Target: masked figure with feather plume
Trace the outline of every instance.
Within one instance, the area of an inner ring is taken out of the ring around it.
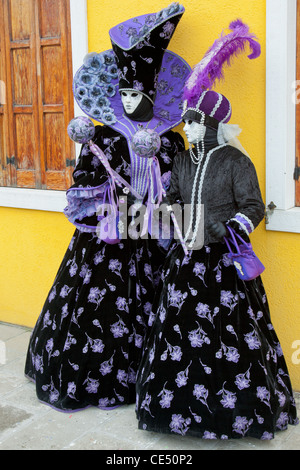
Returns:
[[[271,322],[265,290],[260,276],[248,281],[241,280],[228,254],[228,249],[223,239],[231,228],[244,239],[249,241],[249,235],[264,218],[264,206],[254,166],[237,139],[239,127],[228,123],[231,115],[231,105],[226,97],[212,90],[215,80],[221,78],[223,65],[250,45],[252,52],[249,58],[254,59],[260,55],[260,46],[243,21],[237,20],[230,24],[231,33],[220,37],[189,76],[184,88],[185,108],[182,116],[190,148],[175,157],[170,184],[166,199],[170,205],[179,200],[190,207],[189,223],[183,233],[188,255],[184,251],[181,244],[174,243],[169,252],[164,267],[160,290],[156,298],[151,318],[152,326],[138,374],[136,411],[140,429],[157,432],[196,436],[205,439],[254,437],[260,439],[273,439],[275,432],[297,423],[296,409],[288,372],[280,344]],[[203,236],[197,238],[199,231]]]

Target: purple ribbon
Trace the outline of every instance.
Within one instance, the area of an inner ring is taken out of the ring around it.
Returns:
[[[166,192],[163,187],[161,179],[161,174],[159,162],[156,156],[152,156],[150,162],[149,168],[148,189],[148,197],[145,223],[142,231],[142,235],[145,235],[147,229],[151,235],[152,229],[152,222],[151,224],[154,209],[158,208],[162,200],[162,197],[166,195]],[[112,169],[107,158],[101,149],[90,140],[89,145],[91,150],[94,155],[96,155],[104,166],[111,177],[110,193],[107,194],[114,209],[114,213],[117,214],[116,192],[115,181],[116,181],[128,188],[129,190],[137,199],[142,200],[141,195],[134,190],[131,185],[127,182],[116,172]],[[171,209],[170,213],[173,223],[181,244],[183,248],[185,255],[189,254],[174,213]],[[153,198],[156,198],[156,204],[152,200],[151,189],[153,189]],[[150,188],[149,185],[152,181],[153,188]]]
[[[91,141],[88,143],[93,154],[97,156],[106,169],[109,174],[110,174],[113,187],[115,190],[115,181],[119,182],[119,183],[128,188],[131,193],[138,199],[142,199],[141,195],[135,191],[133,187],[119,175],[116,171],[112,169],[107,158],[102,150],[95,144]]]

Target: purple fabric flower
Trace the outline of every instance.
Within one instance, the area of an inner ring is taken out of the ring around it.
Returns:
[[[248,420],[246,417],[237,416],[234,423],[233,424],[233,431],[244,436],[245,436],[248,431],[250,427],[253,422],[253,419]]]
[[[159,402],[161,408],[170,408],[172,400],[173,400],[174,394],[173,392],[165,388],[158,394],[159,398],[160,396],[162,397]]]
[[[89,393],[93,394],[97,393],[99,385],[99,381],[95,379],[87,378],[87,380],[83,383],[87,383],[86,390]]]
[[[169,426],[172,432],[177,433],[175,434],[185,435],[189,428],[188,426],[191,422],[190,418],[184,419],[181,414],[173,414]]]
[[[123,310],[129,313],[129,309],[128,304],[126,298],[122,297],[118,297],[116,301],[116,305],[118,310]]]

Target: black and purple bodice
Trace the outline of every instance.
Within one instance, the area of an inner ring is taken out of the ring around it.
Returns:
[[[96,232],[98,221],[97,213],[102,202],[109,202],[110,177],[107,173],[105,168],[98,158],[92,153],[88,143],[82,146],[80,156],[73,174],[74,184],[67,192],[68,205],[65,210],[65,214],[68,218],[81,232]],[[107,126],[96,126],[96,132],[93,140],[105,155],[112,169],[134,188],[142,197],[147,197],[149,181],[149,159],[131,154],[126,138],[121,134]],[[160,137],[161,143],[160,149],[156,156],[155,163],[159,168],[162,185],[166,191],[169,186],[172,166],[175,155],[184,149],[184,142],[180,134],[169,130]]]

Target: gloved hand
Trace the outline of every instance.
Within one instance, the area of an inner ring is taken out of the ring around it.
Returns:
[[[229,235],[229,232],[225,224],[221,222],[216,222],[214,223],[209,225],[208,228],[207,228],[210,235],[219,240],[221,240]]]
[[[128,207],[129,207],[135,204],[135,203],[142,202],[136,198],[133,194],[129,192],[130,193],[126,194],[127,198],[127,203]]]

